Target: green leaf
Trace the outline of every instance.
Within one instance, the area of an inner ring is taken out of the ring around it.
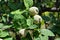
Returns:
[[[6,18],[4,17],[2,17],[2,21],[5,22],[6,22]]]
[[[13,3],[15,1],[11,2],[13,1],[9,1],[8,4],[9,8],[13,9],[11,10],[15,10],[19,7],[16,6],[19,4]]]
[[[25,12],[26,12],[26,10],[20,11],[22,10],[15,10],[17,11],[12,11],[11,14],[21,14]]]
[[[37,25],[32,25],[27,28],[31,29],[34,29],[38,27]]]
[[[30,18],[28,19],[27,20],[27,25],[29,26],[33,25],[33,20],[34,19]]]
[[[12,25],[5,25],[1,23],[0,24],[0,29],[6,29],[12,27]]]
[[[11,38],[5,38],[7,39],[3,39],[6,40],[14,40]]]
[[[40,40],[42,38],[37,37],[39,38],[34,38],[34,40]]]
[[[56,36],[52,33],[54,32],[49,31],[51,30],[45,29],[41,29],[41,34],[47,36]]]
[[[0,33],[0,37],[5,37],[9,35],[9,33],[4,31],[1,31]]]
[[[46,16],[42,16],[42,17],[44,20],[45,21],[50,21],[50,17]]]
[[[33,5],[33,0],[24,0],[24,4],[27,9]]]
[[[4,26],[1,22],[0,24],[0,28],[2,28]]]
[[[17,11],[12,11],[11,14],[20,14],[20,10],[15,10]]]
[[[39,34],[40,40],[48,40],[48,36],[44,36],[40,35]]]
[[[41,26],[44,25],[44,20],[41,21]]]
[[[60,38],[56,38],[55,40],[60,40]]]
[[[48,12],[48,11],[44,13],[46,15],[44,16],[49,16],[50,12]]]
[[[17,14],[15,15],[14,16],[14,20],[24,19],[25,17],[23,15]]]
[[[12,25],[5,25],[1,28],[6,29],[12,27]]]
[[[33,39],[36,40],[48,40],[48,36],[42,36],[40,33],[39,37]]]

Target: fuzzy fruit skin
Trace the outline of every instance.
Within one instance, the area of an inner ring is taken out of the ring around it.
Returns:
[[[19,32],[20,37],[22,37],[22,38],[27,36],[27,33],[29,33],[32,39],[33,40],[33,30],[32,30],[20,29]]]
[[[4,40],[2,39],[0,38],[0,40]]]
[[[42,17],[38,15],[35,15],[34,18],[34,23],[36,24],[40,24],[38,23],[42,22]]]
[[[25,37],[27,33],[26,30],[27,29],[21,29],[20,28],[19,33],[22,37]]]
[[[31,16],[37,15],[39,13],[39,9],[36,7],[31,7],[29,10]]]

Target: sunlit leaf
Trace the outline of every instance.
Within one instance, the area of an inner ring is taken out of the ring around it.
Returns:
[[[41,40],[41,38],[37,37],[39,38],[34,38],[34,40]]]
[[[11,38],[6,38],[3,40],[14,40]]]
[[[24,16],[19,14],[15,14],[17,15],[14,15],[14,20],[24,19]]]
[[[32,25],[27,28],[31,29],[34,29],[38,27],[37,25]]]
[[[11,14],[24,14],[22,13],[26,12],[26,10],[20,11],[22,10],[15,10],[17,11],[12,11]]]
[[[33,25],[33,19],[31,18],[29,19],[27,19],[27,25],[29,26]]]
[[[60,38],[56,38],[55,40],[60,40]]]
[[[40,35],[39,34],[40,40],[48,40],[48,36],[44,36]]]
[[[45,35],[46,36],[55,36],[52,31],[51,31],[47,29],[41,29],[41,34]]]
[[[33,0],[24,0],[24,4],[27,9],[33,5]]]
[[[6,18],[4,17],[2,17],[2,21],[5,22],[6,22]]]
[[[1,32],[0,33],[0,37],[5,37],[9,35],[9,33],[4,31],[3,31]]]
[[[0,28],[2,28],[4,26],[1,22],[0,24]]]

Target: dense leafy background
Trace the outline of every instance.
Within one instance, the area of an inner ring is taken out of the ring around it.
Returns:
[[[33,18],[30,17],[30,15],[29,15],[29,11],[28,11],[30,7],[35,6],[38,7],[41,10],[41,4],[43,6],[45,5],[48,9],[49,7],[51,8],[55,6],[55,2],[56,2],[56,0],[41,0],[42,2],[39,1],[39,0],[34,0],[34,1],[33,0],[2,0],[0,1],[0,38],[5,40],[16,40],[16,37],[12,37],[13,35],[11,37],[9,33],[11,31],[13,30],[16,34],[20,29],[25,28],[25,29],[34,29],[36,31],[33,33],[34,34],[34,40],[48,40],[49,39],[48,36],[54,36],[54,34],[55,34],[55,38],[58,38],[54,40],[60,40],[59,37],[60,36],[60,12],[48,12],[48,11],[44,12],[43,13],[39,12],[39,14],[43,14],[39,16],[42,16],[43,19],[44,20],[44,22],[50,22],[49,25],[48,29],[45,30],[42,30],[39,28],[39,25],[33,24]],[[32,40],[29,34],[29,32],[26,38],[21,38],[21,40]],[[55,33],[53,34],[50,32],[50,29],[53,33]],[[45,23],[42,22],[44,25]],[[45,32],[46,31],[46,33]],[[48,30],[49,29],[49,30]],[[50,33],[49,33],[50,32]],[[45,34],[44,33],[45,33]],[[48,35],[47,35],[48,34]],[[51,35],[50,35],[51,34]]]

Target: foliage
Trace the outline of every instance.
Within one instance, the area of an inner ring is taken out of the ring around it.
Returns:
[[[12,37],[13,35],[11,37],[9,33],[11,31],[14,32],[16,35],[15,36],[18,35],[18,33],[20,29],[33,30],[34,32],[33,33],[34,35],[33,36],[34,36],[34,40],[48,40],[48,36],[55,36],[54,34],[57,34],[60,35],[60,13],[58,17],[58,14],[59,12],[48,12],[48,11],[43,13],[43,12],[41,16],[43,20],[41,24],[34,24],[34,19],[33,19],[34,18],[29,15],[29,8],[33,6],[37,6],[40,9],[40,5],[44,4],[43,5],[46,5],[47,7],[51,7],[52,8],[54,6],[55,1],[52,0],[50,1],[50,0],[43,0],[43,2],[42,3],[40,3],[36,1],[37,2],[37,5],[34,4],[35,1],[32,0],[16,0],[14,1],[14,0],[2,0],[0,1],[0,38],[4,40],[17,40],[16,37]],[[44,25],[45,24],[45,22],[50,22],[50,23],[48,23],[49,25],[48,29],[42,29],[40,28],[41,27],[41,24]],[[30,38],[31,35],[28,33],[27,36],[24,38],[21,37],[21,40],[32,40],[32,38]],[[48,29],[50,29],[48,30]],[[35,33],[37,33],[35,34]],[[27,36],[29,36],[27,37]],[[37,37],[36,37],[37,36]]]

